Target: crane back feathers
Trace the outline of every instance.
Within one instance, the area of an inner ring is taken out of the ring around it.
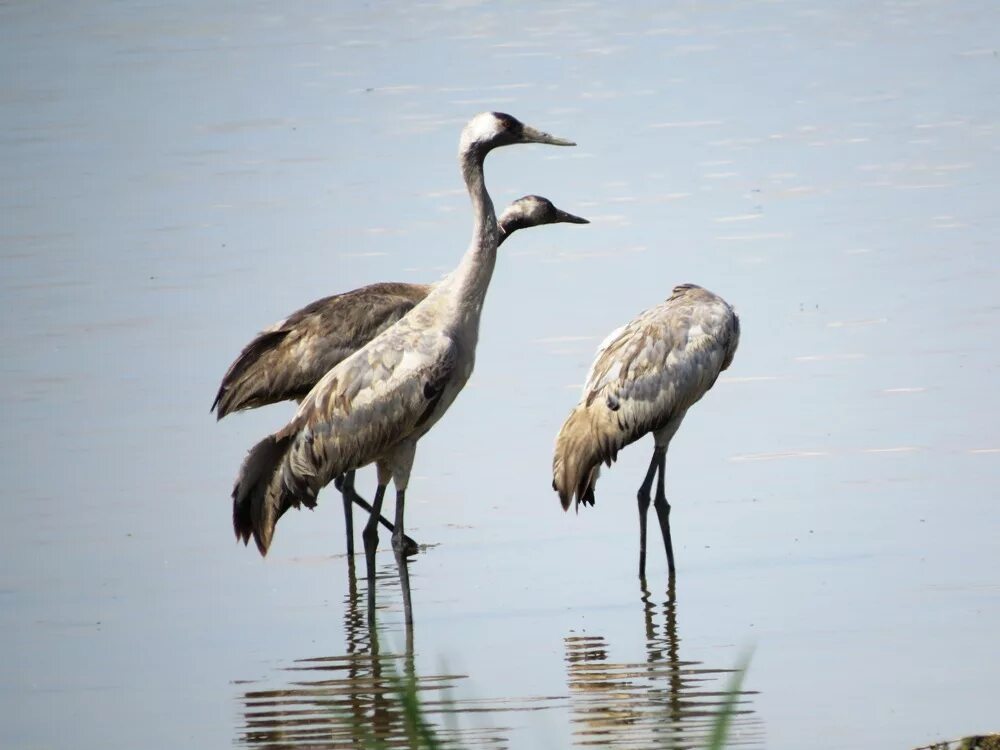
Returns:
[[[406,319],[374,343],[344,360],[323,377],[302,403],[295,417],[285,428],[255,445],[244,462],[234,489],[234,527],[239,538],[246,542],[252,533],[262,554],[266,554],[278,519],[289,507],[314,507],[319,490],[342,473],[389,456],[404,443],[415,441],[437,420],[468,376],[456,372],[457,353],[453,340],[437,330],[413,332]]]
[[[601,344],[587,378],[580,403],[574,408],[557,436],[553,465],[553,485],[565,510],[573,500],[592,504],[599,465],[614,463],[620,450],[650,432],[664,431],[669,424],[675,429],[689,407],[698,401],[714,384],[719,374],[731,364],[739,340],[739,321],[733,309],[719,297],[694,284],[675,286],[671,297],[614,332]],[[668,442],[671,431],[663,439]]]
[[[405,315],[430,292],[431,285],[397,283],[380,283],[317,300],[262,332],[246,346],[225,374],[212,407],[219,419],[233,412],[288,400],[303,399],[323,375],[348,356],[362,347]]]

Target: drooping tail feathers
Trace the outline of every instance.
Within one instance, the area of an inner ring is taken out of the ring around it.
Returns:
[[[226,372],[211,408],[216,411],[218,421],[233,412],[293,398],[298,394],[290,392],[286,384],[284,389],[275,387],[274,351],[289,334],[289,330],[263,331],[247,345]]]
[[[299,506],[299,499],[291,496],[283,486],[281,465],[294,435],[283,435],[266,437],[249,451],[242,465],[233,490],[233,524],[237,539],[247,544],[252,534],[262,556],[266,555],[271,542],[277,521],[290,506]]]
[[[568,510],[571,500],[575,500],[577,510],[580,503],[593,505],[595,501],[594,492],[601,462],[609,464],[614,461],[621,446],[620,436],[616,435],[612,422],[601,419],[584,404],[579,404],[570,414],[557,436],[553,464],[553,487],[559,495],[563,509]]]

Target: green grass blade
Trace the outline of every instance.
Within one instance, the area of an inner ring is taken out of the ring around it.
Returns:
[[[732,719],[736,711],[736,706],[742,687],[746,672],[750,662],[752,653],[748,651],[740,660],[735,670],[729,679],[726,690],[726,697],[718,712],[714,721],[709,741],[706,746],[707,750],[722,750],[725,746],[727,740]]]

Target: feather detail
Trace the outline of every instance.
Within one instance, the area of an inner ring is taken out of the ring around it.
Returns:
[[[580,402],[570,414],[557,436],[553,465],[553,488],[558,492],[563,509],[568,509],[570,502],[593,504],[595,486],[600,464],[612,465],[621,449],[652,432],[666,445],[688,410],[713,386],[720,372],[731,364],[739,339],[739,321],[731,307],[719,297],[696,285],[686,284],[674,288],[670,298],[610,334],[599,347],[587,376]]]
[[[315,301],[262,332],[248,344],[226,372],[212,407],[220,419],[234,412],[289,400],[301,400],[329,370],[403,317],[430,292],[431,285],[397,283],[378,283]]]
[[[266,555],[270,545],[277,520],[287,508],[280,505],[283,495],[273,486],[277,468],[284,458],[290,442],[288,437],[270,435],[263,439],[249,451],[243,463],[232,493],[233,501],[233,524],[237,540],[247,544],[252,534],[262,556]]]
[[[553,488],[558,492],[563,509],[567,511],[572,500],[578,509],[580,503],[595,505],[595,488],[601,463],[611,464],[616,460],[618,452],[622,446],[622,436],[611,420],[601,418],[600,410],[580,403],[571,413],[558,433],[553,461]]]

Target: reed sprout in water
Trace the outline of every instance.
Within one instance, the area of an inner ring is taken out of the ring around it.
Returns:
[[[439,738],[427,716],[427,712],[421,703],[415,676],[411,674],[404,676],[394,673],[386,676],[392,687],[392,691],[405,719],[411,750],[438,750],[452,745]],[[750,661],[750,653],[742,657],[731,675],[725,690],[725,698],[714,718],[706,750],[722,750],[726,745],[733,716],[736,712],[737,703]],[[386,750],[389,746],[386,742],[376,737],[367,725],[355,722],[355,736],[366,750]],[[454,705],[450,698],[444,698],[445,706]]]

